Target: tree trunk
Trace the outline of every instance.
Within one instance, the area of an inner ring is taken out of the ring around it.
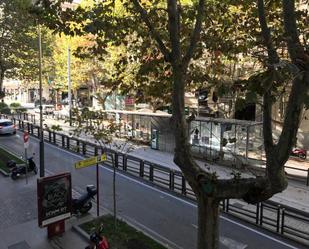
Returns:
[[[200,196],[198,199],[198,249],[219,249],[219,205],[220,201],[218,199],[209,197]]]
[[[0,69],[0,94],[3,90],[3,86],[4,76],[4,70]]]

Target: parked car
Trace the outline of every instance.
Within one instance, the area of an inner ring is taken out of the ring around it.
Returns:
[[[44,115],[53,114],[55,109],[54,110],[54,106],[53,105],[49,105],[43,104],[42,107],[42,112]],[[34,108],[35,113],[40,113],[40,109],[38,105],[36,108]]]
[[[11,120],[7,119],[0,119],[0,134],[16,134],[16,127],[12,122]]]

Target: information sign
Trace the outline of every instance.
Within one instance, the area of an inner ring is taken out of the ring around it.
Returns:
[[[102,154],[101,156],[97,156],[85,159],[81,161],[76,162],[75,164],[75,168],[78,169],[86,167],[93,165],[94,165],[103,161],[106,161],[107,159],[107,158],[106,154]]]

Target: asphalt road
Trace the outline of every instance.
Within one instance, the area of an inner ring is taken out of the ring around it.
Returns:
[[[117,211],[119,216],[128,221],[169,246],[169,248],[178,248],[191,249],[195,248],[196,243],[197,221],[197,209],[195,204],[179,198],[119,173],[116,180],[117,184]],[[248,249],[274,249],[305,248],[295,243],[283,239],[277,236],[241,222],[224,215],[222,215],[220,221],[220,248],[241,249],[247,248]],[[45,165],[47,174],[59,173],[67,171],[72,173],[72,185],[74,190],[78,192],[84,191],[87,184],[95,184],[95,167],[90,167],[78,170],[74,170],[74,163],[82,158],[81,156],[65,151],[52,145],[45,143]],[[100,169],[100,202],[102,206],[108,210],[112,210],[112,173],[110,169],[102,166]],[[26,205],[25,214],[19,215],[24,217],[28,215],[28,219],[35,219],[32,214],[37,212],[32,210],[36,208],[35,198],[35,191],[31,191],[32,195],[29,192],[29,203],[18,204],[18,195],[10,200],[11,211],[2,211],[2,216],[9,217],[9,216],[16,217],[14,213],[14,206],[22,205]],[[0,136],[0,146],[4,146],[17,154],[23,154],[23,144],[19,132],[16,136]],[[37,139],[30,138],[29,154],[33,152],[37,155],[35,159],[38,166],[39,158],[39,145]],[[24,222],[21,220],[7,219],[6,226],[10,226],[13,222]],[[31,174],[29,184],[35,185],[35,176]],[[14,182],[10,185],[18,190],[17,184]],[[5,183],[10,184],[10,179],[6,178]],[[25,181],[23,178],[17,181]],[[21,191],[16,193],[23,193],[21,188]],[[1,196],[0,201],[4,201]]]

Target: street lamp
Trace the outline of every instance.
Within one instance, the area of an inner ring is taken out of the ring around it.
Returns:
[[[68,63],[67,61],[68,65],[68,94],[69,110],[69,125],[72,126],[72,102],[71,85],[71,75],[70,66],[71,62],[70,60],[71,56],[70,45],[68,45]]]
[[[43,119],[42,100],[42,51],[41,32],[41,28],[39,23],[38,25],[38,33],[39,53],[39,101],[40,107],[39,105],[40,113],[40,141],[39,145],[40,151],[39,149],[40,163],[40,177],[44,177],[45,175],[44,155],[44,140],[43,123]]]

